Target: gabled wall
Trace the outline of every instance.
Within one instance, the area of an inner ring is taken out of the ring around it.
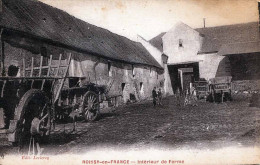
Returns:
[[[138,36],[138,40],[147,50],[164,69],[163,78],[163,85],[162,90],[163,94],[167,96],[168,95],[173,95],[173,92],[171,82],[167,65],[167,63],[163,61],[162,52],[140,36]]]
[[[163,50],[165,54],[169,56],[168,63],[170,65],[174,65],[180,63],[188,63],[199,62],[199,68],[200,78],[204,78],[207,79],[222,76],[230,76],[230,64],[228,59],[223,56],[220,56],[215,53],[210,53],[198,54],[199,50],[201,49],[203,38],[198,32],[187,25],[180,22],[175,25],[162,37],[163,43]],[[182,46],[180,46],[180,41],[182,42]]]
[[[179,63],[191,61],[198,61],[202,60],[202,56],[197,56],[197,54],[201,46],[202,39],[198,32],[193,29],[185,24],[180,22],[176,24],[162,37],[163,43],[163,52],[169,57],[168,62],[169,64],[174,63]],[[180,41],[182,42],[182,47],[178,46]]]

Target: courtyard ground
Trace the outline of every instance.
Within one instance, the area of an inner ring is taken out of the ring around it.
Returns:
[[[82,153],[99,147],[116,149],[123,148],[143,148],[158,147],[166,149],[190,148],[195,149],[216,149],[228,146],[244,146],[248,147],[253,146],[260,146],[259,140],[260,134],[260,108],[249,107],[249,98],[243,97],[237,97],[231,102],[217,103],[199,102],[197,106],[177,106],[175,97],[171,96],[163,99],[163,105],[154,108],[151,101],[140,102],[116,108],[113,111],[103,112],[97,121],[90,123],[79,121],[77,124],[76,131],[73,131],[73,124],[71,123],[57,125],[49,140],[48,144],[41,144],[44,149],[44,154],[51,154]],[[16,147],[9,147],[5,149],[6,153],[16,151]]]

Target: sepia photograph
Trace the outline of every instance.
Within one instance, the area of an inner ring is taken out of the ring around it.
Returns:
[[[260,164],[260,1],[256,0],[0,0],[0,165],[34,165],[38,164],[89,165],[131,165],[216,164]]]

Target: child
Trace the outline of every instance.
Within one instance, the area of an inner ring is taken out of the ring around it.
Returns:
[[[184,103],[184,107],[185,106],[189,104],[190,104],[191,100],[190,102],[190,97],[189,90],[187,88],[186,90]]]
[[[197,98],[196,89],[193,87],[191,87],[191,100],[192,106],[198,106],[197,102]]]

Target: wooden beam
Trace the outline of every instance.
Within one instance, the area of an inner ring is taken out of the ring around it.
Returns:
[[[59,59],[57,70],[55,76],[56,78],[58,75],[58,74],[61,64],[62,54],[60,54]]]
[[[59,70],[60,68],[62,56],[62,54],[60,54],[59,59],[59,60],[56,73],[55,72],[55,77],[59,76],[58,75]],[[52,92],[53,88],[55,81],[53,81],[52,84],[51,90]],[[51,68],[53,68],[52,66]]]
[[[3,85],[1,92],[1,97],[3,97],[6,84],[7,80],[4,80]]]
[[[41,77],[42,70],[43,56],[41,56],[40,61],[39,73],[39,77]]]
[[[25,64],[25,59],[23,57],[23,77],[25,77],[26,72],[25,74],[26,70],[25,67],[26,69]]]
[[[0,45],[1,51],[1,75],[4,76],[6,75],[5,71],[4,58],[5,60],[4,47],[5,43],[4,45],[3,35],[2,37],[3,31],[5,29],[1,28],[0,34],[1,40],[0,39],[1,43],[1,47]]]
[[[31,66],[31,70],[30,77],[33,77],[34,65],[34,58],[33,56],[31,60],[32,60]]]
[[[63,78],[61,81],[60,85],[57,92],[54,100],[54,104],[55,104],[59,97],[62,89],[65,81],[67,77],[67,75],[69,68],[71,60],[71,58],[72,54],[70,52],[68,62],[67,61],[67,66],[64,73]]]
[[[44,66],[40,67],[34,67],[34,70],[47,69],[50,67],[48,66]],[[56,68],[67,67],[67,65],[52,65],[51,68]],[[27,68],[24,70],[28,71],[31,71],[31,68]]]
[[[49,77],[51,68],[52,59],[52,55],[50,55],[50,57],[48,65],[48,69],[46,77]],[[42,83],[41,90],[43,90],[44,86],[46,80],[44,79]]]
[[[4,50],[4,42],[2,39],[1,44],[1,60],[2,72],[2,76],[6,76],[5,68],[4,61],[5,57]]]
[[[34,65],[34,57],[32,57],[31,70],[30,77],[33,77]],[[34,80],[34,78],[31,83],[31,90],[33,88]]]

